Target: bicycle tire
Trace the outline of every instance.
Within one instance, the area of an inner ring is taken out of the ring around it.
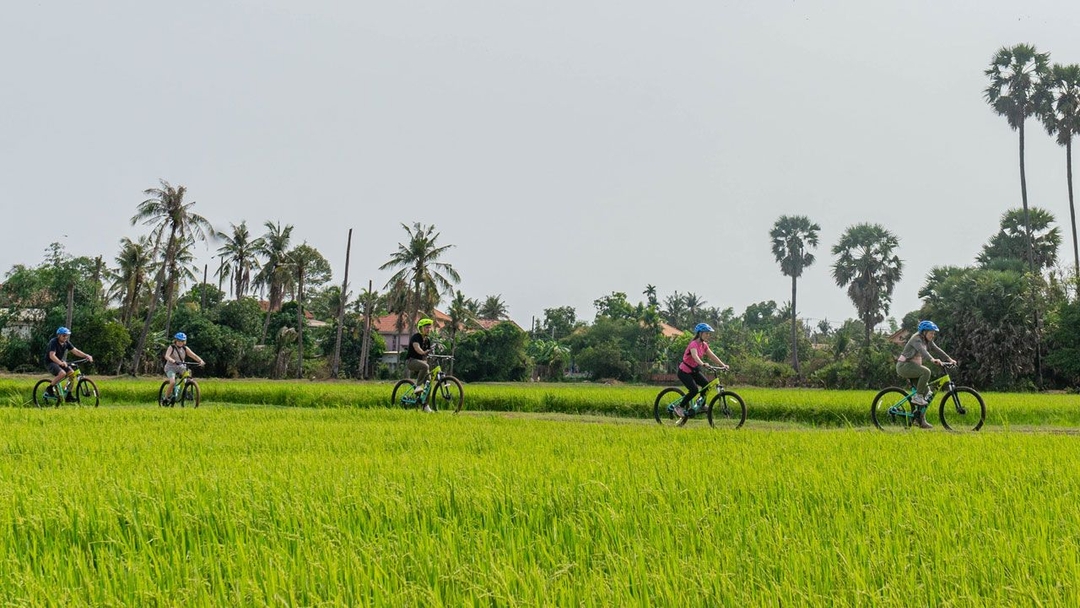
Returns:
[[[81,378],[77,384],[74,392],[76,401],[78,404],[94,407],[98,407],[99,403],[99,394],[96,385],[91,379],[85,378]]]
[[[981,429],[985,421],[986,412],[984,400],[975,389],[968,387],[957,387],[942,396],[939,407],[939,415],[942,425],[948,430],[958,432],[966,431],[975,432]],[[962,395],[967,395],[971,398],[963,398]],[[953,405],[952,409],[946,406]]]
[[[199,406],[201,399],[201,392],[198,384],[193,378],[185,381],[184,385],[181,391],[179,402],[181,408],[191,404],[191,407],[196,408]]]
[[[715,395],[710,401],[707,411],[707,419],[711,427],[729,428],[733,430],[741,428],[745,422],[747,413],[745,402],[741,396],[732,391],[724,390]]]
[[[408,379],[404,379],[397,382],[393,389],[390,401],[391,407],[396,406],[400,406],[405,409],[417,406],[417,401],[415,395],[416,384],[412,381]]]
[[[47,379],[41,379],[35,385],[32,394],[32,399],[34,406],[39,408],[46,407],[58,407],[60,403],[60,399],[56,397],[46,396],[44,392],[47,388],[51,381]]]
[[[172,407],[172,404],[167,401],[168,396],[167,391],[169,383],[166,381],[161,384],[159,389],[158,398],[158,402],[159,406],[164,407]]]
[[[450,376],[446,376],[435,384],[433,389],[429,397],[429,405],[434,411],[449,410],[456,414],[462,409],[464,393],[462,384],[456,377]]]
[[[660,424],[675,424],[679,422],[679,418],[672,412],[668,410],[668,406],[672,405],[685,396],[685,390],[674,387],[669,387],[662,390],[657,396],[654,402],[653,413],[655,421]]]
[[[873,399],[870,410],[871,418],[875,427],[884,432],[908,430],[912,425],[913,417],[909,415],[902,415],[896,411],[888,411],[895,406],[907,413],[909,408],[913,407],[908,398],[909,392],[898,387],[890,387],[880,391]]]

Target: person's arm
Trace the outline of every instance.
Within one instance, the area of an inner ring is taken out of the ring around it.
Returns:
[[[68,369],[68,365],[61,359],[57,355],[55,350],[49,349],[49,357],[52,362],[58,365],[63,369]]]
[[[945,363],[955,363],[955,360],[944,351],[935,343],[931,343],[931,345],[936,352],[940,353],[941,357],[945,360]],[[942,359],[932,359],[936,364],[941,365],[943,364]]]
[[[170,345],[165,352],[165,359],[167,364],[171,364],[175,365],[179,363],[173,355],[175,349]]]
[[[90,355],[78,349],[73,347],[71,350],[72,353],[77,356],[88,360],[89,362],[93,362],[93,357]]]
[[[185,347],[186,354],[190,357],[196,362],[200,365],[205,365],[205,362],[192,350],[188,347]]]
[[[701,366],[704,363],[700,356],[697,348],[690,348],[689,350],[691,357],[697,366]]]
[[[713,359],[719,367],[728,367],[711,349],[711,347],[707,347],[707,355]]]

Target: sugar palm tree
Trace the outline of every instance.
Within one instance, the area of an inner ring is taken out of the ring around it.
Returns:
[[[1019,133],[1019,160],[1022,202],[1025,218],[1025,226],[1028,231],[1028,256],[1029,270],[1034,274],[1034,262],[1031,248],[1025,161],[1025,122],[1028,117],[1037,115],[1040,109],[1046,106],[1046,89],[1044,82],[1048,75],[1049,53],[1038,53],[1035,47],[1027,44],[1019,44],[1012,47],[1003,47],[994,56],[990,66],[984,73],[990,80],[990,84],[984,92],[984,97],[997,114],[1005,117],[1010,127]]]
[[[1040,117],[1049,135],[1056,136],[1056,142],[1066,148],[1066,160],[1067,180],[1074,258],[1074,272],[1076,277],[1080,278],[1080,247],[1078,243],[1073,187],[1072,162],[1072,141],[1075,134],[1080,133],[1080,65],[1074,64],[1066,65],[1054,64],[1050,70],[1049,76],[1046,82],[1048,90],[1044,100],[1045,105],[1039,110]]]
[[[398,249],[387,262],[380,266],[380,270],[397,269],[397,271],[387,282],[384,289],[400,284],[407,286],[407,304],[404,311],[411,325],[419,311],[433,311],[441,299],[441,293],[452,289],[454,284],[460,283],[460,276],[449,263],[439,261],[453,245],[438,245],[439,233],[435,232],[435,225],[424,226],[415,222],[412,228],[402,224],[409,238],[407,243],[398,243]]]
[[[808,249],[817,247],[819,242],[818,235],[821,227],[805,216],[798,215],[792,216],[783,215],[776,222],[770,232],[772,243],[772,252],[784,275],[791,277],[791,331],[793,366],[796,374],[800,374],[798,354],[797,313],[797,281],[804,269],[814,263],[815,257]]]
[[[1012,270],[1023,273],[1025,264],[1026,236],[1027,232],[1024,228],[1022,210],[1014,207],[1002,215],[999,232],[993,235],[977,257],[979,264],[985,268],[1001,270]],[[1054,225],[1055,217],[1047,210],[1033,206],[1028,213],[1033,254],[1036,269],[1040,271],[1054,267],[1057,262],[1057,253],[1061,242],[1060,230]]]
[[[231,224],[232,233],[220,235],[223,240],[223,245],[218,249],[218,253],[222,255],[222,262],[228,264],[228,273],[231,277],[234,296],[237,300],[242,299],[251,286],[253,272],[257,272],[260,267],[258,256],[263,246],[263,238],[252,238],[245,222],[242,221],[240,225]]]
[[[863,223],[849,227],[831,251],[837,258],[832,271],[836,284],[847,289],[847,294],[857,309],[859,318],[863,321],[865,332],[865,347],[869,347],[872,328],[885,319],[888,312],[894,287],[902,276],[903,263],[895,252],[899,245],[898,238],[880,225]]]
[[[305,281],[312,285],[321,285],[330,279],[330,268],[329,264],[319,251],[309,245],[305,242],[289,252],[283,265],[289,268],[295,276],[297,311],[297,337],[298,363],[297,378],[303,378],[303,357],[304,343],[303,334],[305,322],[304,317],[304,299]]]
[[[134,351],[133,370],[139,370],[139,363],[149,332],[157,304],[170,280],[166,281],[165,273],[174,266],[174,260],[184,244],[190,239],[206,240],[215,232],[209,221],[191,209],[196,203],[183,201],[187,189],[183,186],[174,187],[162,178],[159,188],[148,189],[143,193],[150,198],[140,203],[131,221],[132,226],[139,223],[152,227],[151,238],[155,255],[160,252],[162,262],[158,268],[155,284],[155,295],[150,299],[147,317]]]

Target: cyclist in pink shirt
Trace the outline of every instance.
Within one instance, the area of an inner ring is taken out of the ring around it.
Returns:
[[[688,345],[678,368],[677,376],[687,389],[687,393],[676,407],[674,411],[675,415],[681,418],[686,418],[686,408],[699,391],[699,387],[705,386],[709,381],[702,373],[700,369],[705,363],[706,358],[711,358],[721,368],[729,367],[716,356],[709,346],[707,341],[713,331],[712,327],[706,323],[699,323],[694,327],[695,337]]]

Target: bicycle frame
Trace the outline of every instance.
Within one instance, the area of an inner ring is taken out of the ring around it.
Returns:
[[[887,413],[893,416],[901,416],[913,420],[916,414],[915,410],[922,411],[926,411],[930,405],[929,399],[926,405],[918,406],[911,401],[917,395],[917,386],[913,383],[905,397],[888,408]],[[927,384],[929,389],[932,393],[943,391],[946,393],[952,392],[955,387],[955,383],[952,379],[950,373],[946,372],[945,374],[936,379],[931,380]],[[913,407],[911,412],[906,406],[910,401]]]
[[[703,411],[708,401],[708,391],[713,390],[719,392],[724,390],[724,386],[720,384],[720,370],[709,370],[713,377],[706,385],[700,388],[693,401],[686,410],[688,418]],[[674,408],[681,402],[682,396],[667,404],[667,412],[674,412]]]
[[[86,359],[70,362],[71,371],[66,375],[65,379],[58,382],[55,386],[58,390],[60,398],[64,398],[72,392],[82,374],[82,372],[77,364],[87,360]]]
[[[179,375],[175,379],[172,395],[174,400],[178,398],[183,387],[192,377],[192,371],[185,365],[184,371]]]
[[[411,405],[418,404],[426,404],[433,386],[445,377],[441,364],[436,364],[430,371],[423,383],[423,390],[417,395],[407,395],[403,397],[404,402]],[[429,359],[450,359],[451,357],[447,355],[429,355]]]

